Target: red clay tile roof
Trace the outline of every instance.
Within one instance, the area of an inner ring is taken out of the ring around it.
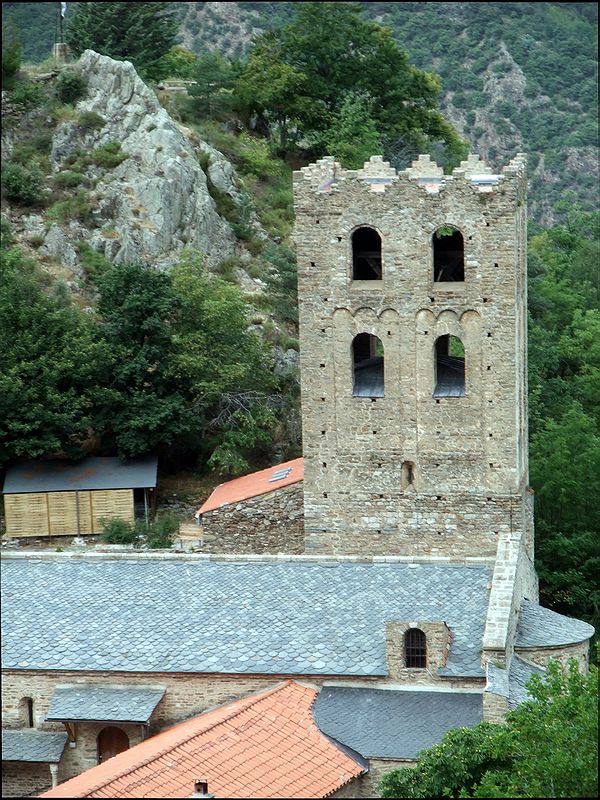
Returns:
[[[290,680],[273,688],[215,709],[172,727],[44,793],[39,797],[84,798],[187,798],[193,793],[195,779],[207,780],[209,792],[220,798],[310,798],[325,797],[365,771],[363,766],[321,733],[313,720],[312,707],[318,693]]]
[[[302,480],[304,476],[304,467],[303,458],[298,458],[230,481],[219,485],[198,510],[199,515],[222,506],[238,502],[279,489]],[[283,475],[280,479],[271,480],[279,474]]]

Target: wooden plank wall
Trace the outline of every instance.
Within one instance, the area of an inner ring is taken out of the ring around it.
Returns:
[[[35,537],[53,535],[77,535],[78,510],[79,508],[79,531],[82,535],[102,532],[101,519],[116,517],[133,522],[134,514],[133,489],[116,490],[12,494],[4,496],[6,523],[6,535],[10,537]]]

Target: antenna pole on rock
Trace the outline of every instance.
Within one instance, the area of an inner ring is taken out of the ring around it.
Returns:
[[[67,63],[68,57],[68,48],[64,40],[64,19],[66,12],[67,2],[57,2],[57,22],[55,34],[55,41],[53,51],[53,56],[58,65],[61,66]]]

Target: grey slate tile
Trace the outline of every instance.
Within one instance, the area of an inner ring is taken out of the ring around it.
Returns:
[[[94,686],[59,686],[55,690],[46,720],[77,720],[124,721],[146,723],[165,692],[165,687],[141,687],[121,688]]]
[[[2,729],[2,761],[53,763],[59,763],[67,739],[67,734],[60,732],[48,732],[31,729],[12,730]]]
[[[516,647],[559,646],[582,642],[593,636],[595,629],[589,624],[577,619],[568,617],[535,604],[527,600],[523,600],[520,610],[517,628]]]
[[[521,703],[532,698],[525,686],[533,674],[535,674],[541,677],[545,674],[545,670],[532,664],[527,663],[515,655],[512,659],[509,671],[509,679],[508,683],[509,691],[508,695],[509,703],[509,708],[514,708]]]
[[[246,563],[132,560],[88,561],[84,559],[57,561],[6,560],[3,564],[2,664],[7,668],[166,672],[211,672],[289,674],[386,675],[385,622],[397,620],[445,621],[453,633],[445,675],[482,675],[480,655],[492,571],[486,566],[464,566],[456,564],[344,563],[332,568],[308,562]]]
[[[358,752],[364,757],[410,759],[415,759],[421,750],[428,748],[439,742],[447,730],[458,727],[473,727],[483,719],[482,694],[467,693],[390,690],[324,686],[313,706],[313,715],[320,730]]]

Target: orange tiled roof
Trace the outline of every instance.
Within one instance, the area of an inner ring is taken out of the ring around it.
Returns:
[[[194,780],[201,778],[208,782],[208,791],[218,798],[310,798],[325,797],[365,771],[363,766],[348,755],[320,732],[310,711],[318,692],[289,680],[273,688],[215,709],[172,727],[44,793],[39,797],[150,798],[187,798],[194,792]]]
[[[219,485],[199,509],[198,513],[202,514],[228,504],[236,503],[250,498],[276,490],[302,480],[304,476],[304,467],[303,458],[298,458],[227,482]],[[273,482],[272,478],[279,473],[283,473],[289,470],[288,474]]]

